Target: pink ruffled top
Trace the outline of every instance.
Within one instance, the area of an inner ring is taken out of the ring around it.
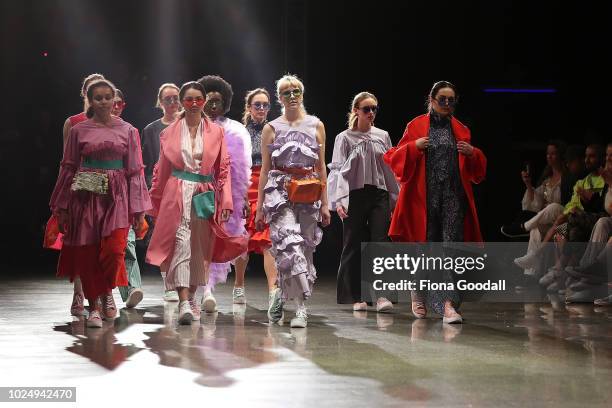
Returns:
[[[151,203],[145,182],[138,131],[130,124],[118,118],[113,118],[111,123],[107,126],[96,123],[91,119],[73,126],[65,148],[58,178],[50,200],[50,208],[55,214],[60,210],[68,210],[69,216],[68,232],[64,237],[64,244],[76,246],[93,244],[110,235],[112,231],[121,228],[127,228],[130,224],[131,216],[151,209]],[[109,194],[103,195],[82,191],[70,191],[75,173],[80,170],[102,172],[107,174],[109,179]],[[124,168],[115,170],[81,168],[83,158],[95,160],[122,160]]]

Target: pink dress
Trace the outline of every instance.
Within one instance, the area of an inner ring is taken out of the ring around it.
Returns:
[[[68,210],[69,214],[68,232],[64,237],[64,245],[80,246],[98,243],[102,238],[110,236],[113,230],[130,226],[130,217],[135,214],[144,212],[152,208],[147,190],[143,170],[143,166],[137,130],[131,125],[118,118],[113,118],[110,126],[104,126],[89,120],[80,123],[73,127],[66,145],[57,182],[50,201],[50,207],[54,214],[61,210]],[[109,194],[101,195],[83,191],[71,191],[71,186],[75,173],[81,169],[81,162],[84,157],[96,160],[123,160],[124,168],[115,170],[95,170],[109,175]]]

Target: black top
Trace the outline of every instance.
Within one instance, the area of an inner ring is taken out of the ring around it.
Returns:
[[[160,118],[145,127],[142,133],[141,143],[142,147],[142,156],[145,167],[144,171],[146,182],[148,187],[151,188],[153,169],[159,158],[160,144],[160,139],[159,141],[160,134],[168,125],[164,124]]]
[[[265,127],[266,122],[262,123],[256,123],[250,119],[246,125],[246,128],[249,133],[251,137],[252,151],[252,166],[262,166],[261,145],[262,132],[264,125]]]

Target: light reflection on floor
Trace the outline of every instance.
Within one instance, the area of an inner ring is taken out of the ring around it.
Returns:
[[[124,403],[152,402],[156,404],[175,404],[180,400],[244,404],[251,406],[398,406],[541,406],[606,406],[612,395],[612,310],[585,304],[568,305],[558,302],[531,304],[466,304],[463,308],[467,323],[462,326],[443,325],[439,319],[414,320],[404,304],[392,314],[350,311],[348,306],[336,306],[334,282],[320,282],[310,307],[312,315],[307,330],[268,325],[264,310],[266,298],[262,279],[247,282],[248,306],[231,305],[231,284],[218,289],[219,311],[190,326],[176,325],[176,303],[162,303],[160,282],[154,277],[144,277],[145,300],[136,310],[121,309],[119,318],[100,329],[87,329],[82,320],[71,322],[67,315],[71,294],[66,282],[47,278],[35,280],[3,281],[3,295],[0,299],[0,369],[3,385],[77,386],[78,406],[97,403],[109,392]]]

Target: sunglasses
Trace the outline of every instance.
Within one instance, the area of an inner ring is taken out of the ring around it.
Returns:
[[[375,114],[379,111],[379,107],[377,106],[367,106],[359,108],[363,113],[367,114],[371,112]]]
[[[250,105],[252,106],[257,110],[269,110],[270,108],[270,104],[266,102],[255,102]]]
[[[170,105],[175,104],[179,102],[179,98],[178,95],[174,95],[172,96],[167,96],[163,98],[162,99],[162,103],[165,105]]]
[[[434,98],[441,106],[454,107],[457,103],[457,99],[454,97],[438,96],[440,97]]]
[[[288,90],[287,90],[281,93],[281,97],[282,96],[285,98],[289,98],[294,97],[296,98],[302,95],[302,91],[298,88],[294,88],[296,89]]]
[[[191,97],[187,97],[183,99],[183,104],[187,109],[191,108],[195,105],[199,107],[201,107],[205,104],[205,99],[202,97],[194,97],[196,98]]]
[[[117,109],[121,109],[125,108],[126,104],[126,102],[122,101],[114,101],[113,104],[113,108]]]

